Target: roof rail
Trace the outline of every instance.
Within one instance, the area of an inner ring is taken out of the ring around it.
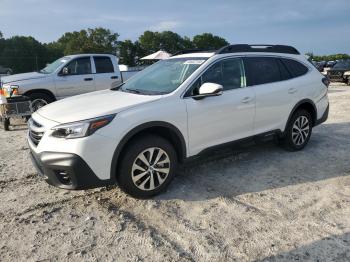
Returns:
[[[183,50],[179,51],[172,55],[173,56],[185,54],[192,53],[198,53],[203,52],[203,53],[207,52],[211,52],[213,53],[217,52],[217,50],[213,50],[201,49],[186,49],[188,50]]]
[[[223,47],[216,52],[216,54],[236,53],[241,52],[270,52],[277,53],[296,54],[300,54],[298,50],[295,48],[291,46],[283,45],[265,45],[261,44],[257,45],[241,44],[237,44],[235,45],[230,45]]]

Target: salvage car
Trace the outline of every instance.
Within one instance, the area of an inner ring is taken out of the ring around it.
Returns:
[[[334,67],[329,70],[328,69],[327,75],[330,80],[335,82],[339,82],[348,83],[346,84],[350,85],[350,59],[344,59],[346,60],[341,60],[337,62],[334,66]]]
[[[135,197],[146,198],[159,193],[165,189],[174,177],[178,164],[216,147],[253,139],[277,139],[287,150],[294,151],[302,150],[308,143],[312,133],[312,129],[327,119],[329,107],[327,91],[329,82],[295,47],[278,45],[255,46],[245,45],[227,45],[216,52],[211,51],[195,53],[184,52],[152,65],[118,87],[89,94],[80,95],[55,102],[38,110],[28,122],[29,128],[28,140],[32,162],[38,171],[49,184],[66,189],[83,189],[118,184],[122,190]]]

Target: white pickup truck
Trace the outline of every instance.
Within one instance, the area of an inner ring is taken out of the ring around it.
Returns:
[[[13,89],[18,89],[18,94],[27,96],[31,98],[34,110],[54,101],[67,97],[90,92],[99,90],[108,89],[117,86],[137,72],[137,71],[129,72],[121,72],[118,65],[118,60],[116,56],[104,54],[80,54],[78,55],[72,55],[61,58],[48,65],[43,69],[37,72],[26,73],[7,76],[1,78],[0,87],[9,91]]]

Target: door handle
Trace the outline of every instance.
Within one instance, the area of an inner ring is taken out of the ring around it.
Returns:
[[[288,91],[289,94],[293,94],[297,92],[298,90],[295,88],[289,88]]]
[[[111,79],[118,79],[120,77],[116,76],[111,76]]]
[[[251,97],[245,97],[240,101],[243,103],[248,103],[252,101],[254,99]]]
[[[84,78],[84,81],[92,81],[94,79],[92,78]]]

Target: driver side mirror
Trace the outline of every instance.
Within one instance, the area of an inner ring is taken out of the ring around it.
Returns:
[[[70,74],[70,72],[68,71],[70,71],[68,67],[63,67],[60,74],[61,76],[65,76]]]
[[[205,84],[201,85],[198,91],[198,95],[193,96],[194,99],[202,99],[206,97],[223,95],[222,94],[223,92],[223,86],[218,84],[212,83],[203,83]]]

